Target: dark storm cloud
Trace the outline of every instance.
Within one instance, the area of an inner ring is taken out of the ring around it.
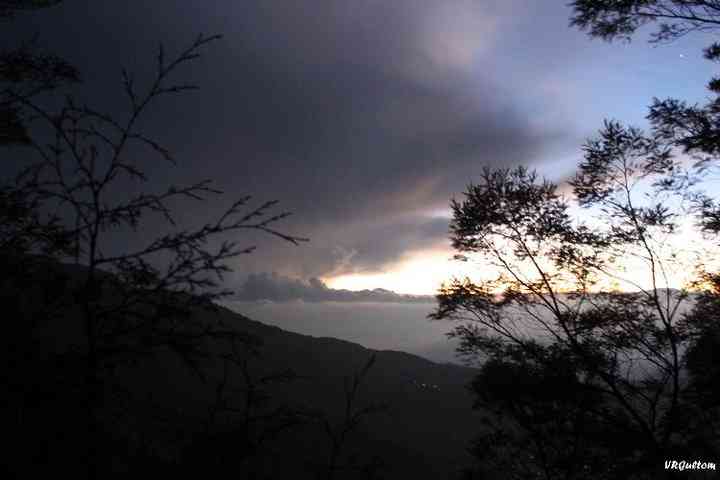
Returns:
[[[408,216],[401,219],[394,219],[390,218],[377,223],[361,224],[353,226],[345,234],[348,238],[345,242],[345,250],[340,250],[347,255],[336,255],[334,268],[336,273],[342,273],[344,263],[352,264],[356,257],[362,255],[362,269],[369,271],[377,271],[387,264],[397,260],[398,252],[410,252],[438,247],[440,243],[444,243],[448,230],[448,219],[440,217],[430,218]],[[367,228],[372,232],[372,236],[362,235]],[[352,257],[349,262],[342,262],[348,256],[347,252],[351,253]]]
[[[233,298],[233,300],[244,301],[265,301],[282,302],[295,301],[318,302],[379,302],[402,303],[432,303],[435,297],[423,295],[404,295],[380,288],[371,290],[352,291],[341,289],[330,289],[321,279],[311,278],[306,281],[283,276],[276,273],[260,273],[258,274],[251,274]]]
[[[177,172],[168,172],[164,166],[147,166],[159,181],[215,178],[229,193],[253,193],[261,199],[277,199],[294,214],[282,228],[311,238],[311,244],[297,248],[261,239],[264,248],[240,265],[246,271],[274,271],[308,278],[336,273],[378,269],[409,251],[435,247],[447,236],[447,219],[430,216],[431,211],[446,207],[450,197],[462,189],[484,165],[502,166],[535,161],[562,136],[536,132],[529,117],[503,91],[492,74],[492,61],[482,56],[496,44],[499,12],[514,2],[479,2],[468,0],[331,1],[293,2],[260,0],[197,2],[191,0],[104,4],[69,1],[56,11],[35,17],[42,39],[70,57],[85,75],[85,94],[115,107],[109,92],[119,92],[119,64],[129,64],[142,72],[149,67],[159,40],[177,50],[199,31],[223,33],[223,41],[207,49],[204,60],[181,73],[202,86],[201,92],[164,104],[146,125],[177,152],[182,165]],[[214,208],[196,204],[185,211],[187,219],[201,222]]]

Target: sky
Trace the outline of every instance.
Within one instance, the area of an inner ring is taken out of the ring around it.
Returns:
[[[188,45],[199,33],[224,35],[205,48],[201,58],[180,70],[178,79],[199,84],[200,90],[161,101],[141,126],[174,153],[180,165],[173,169],[153,158],[141,159],[151,179],[148,188],[213,179],[226,194],[217,202],[178,205],[182,224],[202,224],[239,196],[251,194],[257,203],[278,199],[280,209],[293,214],[277,226],[285,232],[311,239],[297,247],[267,236],[249,235],[236,238],[241,244],[258,245],[258,250],[233,262],[235,272],[226,279],[242,300],[352,301],[356,300],[418,302],[417,296],[432,295],[443,280],[465,271],[454,263],[448,238],[449,204],[486,167],[528,166],[559,182],[571,175],[581,157],[580,147],[609,117],[642,126],[652,96],[702,101],[713,66],[701,57],[709,38],[697,34],[660,47],[647,44],[643,32],[631,43],[603,43],[567,26],[571,12],[565,1],[496,0],[243,0],[94,2],[67,0],[60,6],[23,16],[4,26],[2,42],[33,38],[79,67],[83,82],[76,95],[111,112],[123,112],[121,66],[135,72],[138,83],[149,77],[160,42],[170,54]],[[163,232],[164,225],[148,224],[140,238],[114,240],[116,249]]]

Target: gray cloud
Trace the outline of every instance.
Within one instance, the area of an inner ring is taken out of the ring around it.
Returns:
[[[145,165],[158,184],[168,181],[187,182],[203,178],[217,178],[220,187],[232,195],[250,193],[261,199],[276,199],[295,214],[282,225],[285,230],[311,238],[311,243],[298,248],[252,235],[245,241],[260,244],[258,252],[234,265],[246,272],[272,271],[309,278],[344,272],[377,270],[411,250],[435,247],[445,241],[448,221],[428,216],[429,211],[442,208],[486,165],[499,166],[536,162],[554,145],[567,139],[566,133],[547,124],[538,132],[536,119],[502,88],[492,71],[492,60],[484,56],[494,49],[516,2],[460,0],[398,0],[390,2],[325,0],[294,2],[261,0],[192,2],[163,0],[129,6],[123,2],[104,5],[68,2],[54,11],[33,17],[34,24],[16,26],[21,32],[39,30],[42,39],[70,57],[85,74],[84,96],[118,110],[111,85],[120,99],[119,64],[138,70],[138,79],[147,78],[154,54],[152,48],[161,40],[172,50],[178,50],[200,31],[224,33],[224,40],[208,48],[200,62],[180,75],[201,85],[201,92],[158,104],[158,111],[146,121],[147,130],[172,148],[182,163],[175,172],[155,162]],[[198,203],[183,208],[183,222],[202,222],[219,207]],[[145,238],[162,229],[150,224],[144,234]]]
[[[435,300],[432,296],[398,294],[389,290],[379,289],[356,291],[329,288],[323,281],[317,278],[311,278],[306,281],[280,275],[276,273],[250,274],[246,281],[236,293],[233,300],[242,301],[262,301],[285,302],[292,301],[321,302],[380,302],[403,303],[430,303]]]

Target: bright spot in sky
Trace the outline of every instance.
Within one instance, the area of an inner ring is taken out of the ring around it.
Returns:
[[[389,265],[384,271],[371,273],[355,273],[323,278],[328,286],[335,289],[360,290],[382,288],[403,294],[424,295],[435,295],[443,282],[448,282],[454,278],[471,278],[474,282],[495,279],[500,271],[488,263],[479,259],[463,262],[451,259],[454,253],[449,245],[444,248],[411,252],[395,264]],[[664,257],[663,271],[656,279],[658,288],[686,288],[689,282],[697,278],[696,265],[703,263],[712,271],[720,267],[718,257],[709,253],[714,251],[715,242],[700,237],[692,228],[691,219],[681,222],[677,236],[657,246],[656,253]],[[645,253],[641,250],[618,261],[611,270],[617,276],[607,277],[596,287],[602,290],[636,291],[640,289],[651,289],[653,284],[648,264],[635,255]],[[577,287],[569,284],[561,289],[572,290]],[[524,273],[536,274],[531,267]],[[551,265],[543,265],[543,269],[552,270]]]
[[[387,270],[375,273],[359,273],[343,275],[323,279],[330,288],[356,290],[382,288],[403,294],[426,295],[435,295],[442,284],[453,277],[478,276],[477,265],[452,260],[453,251],[449,247],[445,249],[412,252],[396,264],[389,266]]]

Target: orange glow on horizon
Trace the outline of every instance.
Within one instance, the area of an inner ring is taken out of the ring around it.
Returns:
[[[436,295],[443,282],[448,282],[453,278],[469,278],[474,281],[494,280],[501,271],[492,265],[476,261],[463,262],[452,260],[454,252],[449,245],[445,248],[411,252],[399,261],[391,265],[384,271],[376,272],[344,274],[323,279],[329,287],[337,289],[358,290],[381,288],[402,294],[423,295]],[[618,278],[607,278],[596,286],[595,291],[620,291],[629,292],[652,288],[652,280],[649,267],[637,258],[627,258],[618,263],[619,267],[615,272]],[[659,275],[657,288],[687,288],[689,284],[698,278],[695,266],[702,261],[712,271],[718,270],[720,266],[717,258],[711,258],[709,253],[701,254],[698,249],[691,252],[678,248],[678,254],[670,271],[667,271],[668,279],[667,285]],[[707,246],[704,252],[715,252],[717,249],[714,244],[698,237],[690,239],[681,235],[676,239],[678,245],[691,245],[695,247],[704,242]],[[558,292],[568,292],[578,290],[569,282],[565,288],[557,288]],[[542,266],[550,271],[549,266]],[[693,289],[698,289],[697,283]]]
[[[426,251],[412,252],[386,270],[381,272],[347,274],[323,279],[329,287],[337,289],[358,290],[382,288],[402,294],[423,295],[435,295],[443,282],[447,281],[452,277],[477,276],[477,271],[474,266],[451,260],[453,252],[449,247],[445,249],[439,249]]]

